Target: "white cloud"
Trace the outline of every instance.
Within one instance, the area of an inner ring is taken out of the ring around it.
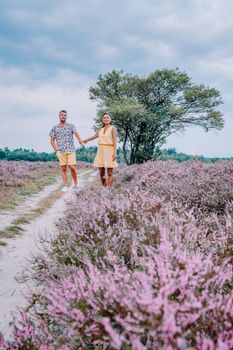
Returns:
[[[126,35],[123,40],[125,50],[131,50],[132,54],[137,52],[140,54],[140,58],[143,58],[143,64],[145,67],[152,66],[161,62],[161,61],[166,63],[171,60],[175,58],[176,54],[171,44],[156,38],[145,39],[141,36],[137,35]],[[138,59],[135,56],[134,59]]]
[[[209,60],[204,59],[199,61],[198,64],[200,70],[205,73],[210,74],[216,77],[217,76],[221,77],[221,79],[231,80],[232,82],[233,76],[233,55],[232,57],[218,58],[214,60],[209,59]]]
[[[97,45],[96,49],[96,53],[95,57],[96,57],[105,61],[108,60],[112,59],[116,59],[119,55],[119,50],[116,46],[110,45]]]

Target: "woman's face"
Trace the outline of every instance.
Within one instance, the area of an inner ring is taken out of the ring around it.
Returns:
[[[105,114],[102,119],[104,124],[105,125],[109,125],[111,123],[111,119],[109,115],[107,114]]]

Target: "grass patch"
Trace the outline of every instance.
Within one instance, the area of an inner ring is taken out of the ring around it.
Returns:
[[[21,234],[24,230],[23,228],[18,225],[14,224],[13,224],[9,226],[3,230],[0,230],[0,238],[12,238],[13,236]]]
[[[29,219],[30,219],[27,214],[26,215],[18,218],[12,221],[14,222],[11,222],[15,225],[20,225],[29,223]]]

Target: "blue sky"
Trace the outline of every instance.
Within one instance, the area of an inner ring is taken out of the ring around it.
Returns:
[[[233,22],[232,18],[233,4],[232,0],[80,0],[1,0],[0,47],[0,100],[1,108],[0,147],[14,148],[19,147],[32,148],[38,151],[47,151],[51,149],[48,136],[51,127],[57,123],[59,110],[66,108],[70,122],[74,123],[83,138],[92,135],[93,120],[96,114],[96,104],[89,100],[88,88],[95,83],[98,75],[106,73],[114,69],[122,69],[127,73],[144,75],[161,68],[178,68],[187,72],[195,83],[202,83],[220,90],[225,104],[220,108],[224,114],[225,126],[223,130],[206,133],[200,129],[194,128],[187,129],[185,135],[174,135],[169,138],[166,147],[174,147],[179,151],[210,156],[233,156],[233,121],[232,117],[233,101],[232,83],[233,79],[233,49],[232,36]]]

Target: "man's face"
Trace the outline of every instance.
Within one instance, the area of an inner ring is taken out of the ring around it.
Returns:
[[[63,112],[62,111],[59,115],[59,118],[61,122],[65,122],[67,118],[67,113]]]

